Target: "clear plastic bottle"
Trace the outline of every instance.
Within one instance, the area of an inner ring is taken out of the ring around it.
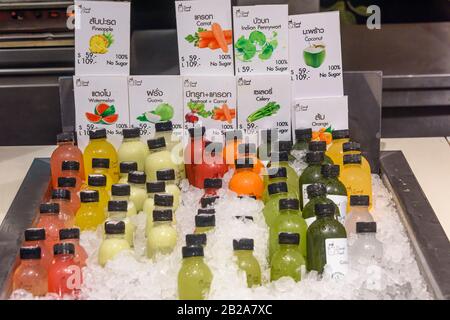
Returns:
[[[351,195],[350,198],[350,210],[345,220],[345,225],[346,231],[349,236],[356,233],[356,224],[359,222],[374,222],[373,218],[369,211],[369,197],[366,195]]]
[[[90,230],[96,230],[97,227],[104,222],[106,218],[105,209],[99,202],[99,194],[97,190],[86,190],[80,192],[81,205],[75,217],[75,225],[79,227],[81,231]]]
[[[143,172],[137,171],[133,171],[128,173],[128,183],[130,186],[130,199],[134,204],[138,212],[142,211],[144,203],[147,198],[147,194],[146,185],[147,175]]]
[[[220,197],[217,194],[217,190],[222,188],[222,179],[216,178],[208,178],[204,180],[204,193],[201,199],[200,200],[201,207],[204,208],[214,205],[215,201]]]
[[[164,210],[158,210],[156,208],[153,212],[153,227],[149,231],[147,235],[147,257],[151,259],[155,258],[157,254],[161,254],[165,255],[171,253],[175,247],[177,242],[177,230],[173,227],[172,218],[172,210],[168,209]]]
[[[279,168],[282,167],[286,168],[287,178],[287,182],[289,190],[296,193],[296,194],[300,194],[299,186],[298,182],[299,178],[296,172],[289,164],[288,159],[289,161],[289,156],[287,152],[271,152],[271,161],[267,166],[268,170],[275,168]],[[264,181],[268,180],[268,176],[264,174]]]
[[[54,246],[54,259],[48,270],[48,291],[57,294],[61,297],[67,295],[78,296],[80,293],[83,280],[81,268],[79,262],[75,261],[75,246],[71,243],[59,243]]]
[[[186,234],[185,238],[186,246],[200,246],[205,247],[207,243],[207,235],[203,233],[199,234]]]
[[[155,208],[154,198],[155,194],[160,194],[165,193],[165,182],[163,181],[155,181],[146,183],[147,199],[145,199],[143,207],[144,214],[145,212],[147,216],[147,219],[151,221],[152,217],[153,211]]]
[[[203,257],[204,257],[203,247],[199,246],[187,246],[182,248],[182,253],[183,259],[181,267],[178,274],[178,298],[181,300],[202,300],[206,298],[209,292],[213,276],[209,268],[204,261]]]
[[[13,279],[13,290],[23,289],[29,292],[34,296],[45,296],[48,290],[48,275],[46,269],[41,262],[41,248],[37,246],[27,247],[20,247],[20,263],[14,272]]]
[[[298,233],[293,233],[282,232],[278,236],[279,249],[274,254],[271,261],[270,280],[275,281],[283,277],[290,277],[297,282],[301,280],[302,274],[306,264],[303,255],[299,252],[300,236]]]
[[[70,202],[71,194],[69,190],[63,189],[56,189],[51,191],[51,198],[50,203],[58,203],[60,209],[59,218],[63,221],[66,228],[70,228],[74,226],[75,213],[77,212],[73,212],[72,206]]]
[[[195,217],[195,227],[194,234],[207,233],[215,228],[215,215],[211,214],[202,214],[198,215],[198,213]]]
[[[360,154],[361,156],[361,163],[362,169],[366,172],[370,173],[371,172],[371,168],[369,163],[366,158],[362,155],[361,150],[361,146],[359,143],[355,142],[347,142],[342,145],[343,151],[343,155],[350,154]],[[339,165],[342,166],[343,164],[343,157],[341,157]]]
[[[237,259],[237,263],[240,270],[244,271],[246,273],[247,285],[249,288],[261,285],[261,269],[259,263],[253,254],[254,246],[254,240],[252,239],[242,238],[237,240],[235,238],[233,241],[233,246],[234,254]]]
[[[299,178],[299,191],[301,195],[299,201],[300,199],[300,206],[302,211],[309,200],[306,189],[310,184],[316,183],[320,181],[322,177],[321,172],[321,166],[324,159],[324,152],[313,152],[309,151],[306,155],[305,159],[308,165],[301,174]]]
[[[334,163],[339,164],[341,159],[343,155],[342,145],[347,142],[349,141],[349,130],[333,130],[332,133],[332,142],[327,151],[326,150],[326,155],[330,157],[333,162]]]
[[[344,155],[343,162],[343,169],[340,175],[340,179],[347,189],[347,193],[350,198],[353,195],[369,195],[369,211],[372,207],[372,182],[371,173],[366,171],[362,168],[361,161],[361,155],[357,154],[351,154],[349,155]],[[347,209],[349,210],[349,206]]]
[[[123,221],[125,224],[125,239],[129,242],[130,247],[134,247],[134,236],[136,227],[127,216],[127,210],[128,206],[127,201],[113,201],[108,201],[108,217],[106,221]]]
[[[102,209],[106,211],[107,209],[107,204],[110,199],[110,197],[107,189],[106,188],[107,182],[107,178],[105,175],[101,174],[90,174],[88,177],[88,190],[93,190],[98,191],[99,197],[99,203]]]
[[[361,263],[366,264],[375,263],[379,263],[382,261],[383,253],[383,245],[376,237],[377,227],[376,222],[356,222],[356,230],[357,238],[353,245],[349,247],[349,252],[350,258],[352,263]]]
[[[267,172],[267,178],[264,179],[264,190],[262,198],[263,202],[265,203],[268,201],[269,197],[268,189],[268,185],[280,182],[285,182],[287,185],[287,171],[285,167],[275,167],[273,168],[268,168],[266,174]],[[299,188],[295,187],[294,189],[296,190]],[[298,199],[298,195],[297,193],[297,197]]]
[[[205,148],[206,140],[204,137],[206,129],[205,127],[199,127],[197,128],[189,128],[188,130],[190,138],[184,150],[184,157],[185,169],[186,177],[191,185],[195,185],[196,167],[197,165],[203,163],[203,155]]]
[[[149,152],[148,148],[145,143],[142,142],[140,138],[140,128],[127,128],[122,131],[123,136],[123,140],[121,145],[118,150],[118,162],[137,162],[137,171],[144,171],[145,165],[145,160]]]
[[[137,211],[133,201],[130,200],[131,189],[130,185],[126,184],[113,184],[111,190],[111,200],[118,201],[127,201],[127,217],[135,216],[137,213]]]
[[[307,192],[309,200],[307,204],[303,207],[302,215],[306,222],[309,227],[316,219],[315,205],[319,203],[324,204],[332,204],[335,206],[335,210],[336,218],[340,218],[339,209],[335,203],[331,199],[327,198],[326,189],[325,185],[321,183],[314,183],[307,186]]]
[[[24,246],[28,246],[32,247],[37,246],[41,248],[41,254],[40,256],[42,265],[46,269],[48,268],[53,258],[53,254],[51,248],[45,243],[46,237],[45,228],[27,228],[24,233],[25,243],[24,241]]]
[[[312,131],[311,127],[306,129],[296,129],[295,132],[295,142],[292,148],[293,151],[304,151],[305,155],[308,150],[308,145],[312,138]]]
[[[229,189],[241,196],[255,196],[259,199],[261,199],[264,189],[264,185],[263,181],[260,176],[253,171],[254,164],[252,159],[248,158],[244,158],[240,159],[237,159],[235,165],[236,170],[229,183]]]
[[[125,223],[122,221],[108,221],[104,223],[105,237],[102,242],[99,248],[98,257],[99,264],[103,267],[105,266],[107,262],[115,258],[116,255],[123,251],[131,250],[129,243],[125,238]]]
[[[175,182],[179,183],[180,179],[180,175],[178,165],[174,161],[175,159],[170,151],[166,147],[165,139],[163,137],[155,139],[151,139],[147,141],[149,153],[145,161],[145,172],[150,182],[157,180],[156,171],[164,169],[172,169],[176,172],[176,177]]]
[[[110,160],[107,158],[93,158],[92,161],[92,174],[100,174],[105,176],[106,178],[106,190],[109,192],[113,183],[112,180],[113,180],[110,174],[109,175]]]
[[[325,153],[327,149],[327,145],[326,141],[310,141],[308,145],[308,151],[313,152],[323,152]],[[322,164],[333,164],[333,161],[330,157],[325,154],[324,157]]]
[[[70,203],[71,211],[75,213],[76,213],[80,206],[80,199],[78,194],[79,190],[79,189],[76,188],[76,179],[73,177],[59,177],[58,180],[58,188],[60,189],[64,189],[70,191]]]
[[[338,179],[340,174],[340,167],[337,165],[326,164],[321,166],[321,171],[322,177],[321,181],[326,187],[327,197],[333,201],[337,205],[339,209],[339,222],[343,223],[347,214],[348,199],[347,194],[347,190],[344,184]]]
[[[165,122],[161,122],[155,123],[155,134],[154,138],[156,139],[162,137],[166,140],[167,150],[172,151],[176,145],[180,143],[180,138],[173,134],[173,124],[170,120]]]
[[[59,204],[55,203],[44,203],[40,205],[40,213],[38,222],[36,226],[38,228],[44,228],[46,236],[45,244],[50,248],[52,248],[54,244],[58,241],[59,237],[59,230],[64,228],[64,221],[59,218],[60,209]]]
[[[76,181],[74,188],[78,191],[80,190],[83,182],[85,178],[85,176],[81,174],[80,165],[81,164],[77,161],[73,160],[63,160],[61,166],[61,173],[60,177],[73,177]]]
[[[174,213],[178,208],[180,203],[180,199],[181,193],[180,188],[176,185],[175,180],[176,174],[174,170],[172,169],[162,169],[164,170],[159,170],[156,172],[157,180],[160,181],[164,181],[165,183],[165,192],[169,194],[172,194],[174,198],[173,207]]]
[[[71,243],[75,246],[75,250],[74,259],[82,267],[86,266],[86,260],[88,259],[88,255],[84,248],[80,245],[80,229],[78,228],[69,228],[65,229],[61,229],[59,232],[59,238],[61,243]]]
[[[263,212],[266,224],[270,227],[272,226],[275,220],[279,214],[279,203],[280,199],[287,198],[295,198],[295,193],[289,192],[288,187],[286,182],[279,182],[277,183],[273,183],[268,186],[268,191],[269,197],[264,207]]]
[[[138,162],[131,162],[123,161],[125,162],[120,162],[120,178],[118,182],[118,183],[122,184],[123,183],[127,183],[128,181],[128,176],[129,172],[135,171],[139,171],[136,169],[138,168],[137,163]]]

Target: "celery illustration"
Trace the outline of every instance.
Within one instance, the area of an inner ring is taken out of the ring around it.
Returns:
[[[257,110],[251,114],[247,117],[247,121],[248,123],[257,121],[258,120],[262,119],[262,118],[271,116],[277,113],[277,112],[281,107],[278,103],[274,102],[269,102],[263,107]]]
[[[236,58],[244,62],[248,62],[252,60],[257,53],[260,60],[266,60],[270,59],[274,51],[278,45],[278,41],[276,40],[277,34],[276,32],[273,32],[271,38],[267,38],[263,32],[259,31],[252,31],[249,36],[248,39],[244,36],[239,37],[235,44]]]

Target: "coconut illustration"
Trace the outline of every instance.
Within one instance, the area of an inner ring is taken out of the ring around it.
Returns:
[[[317,43],[311,45],[303,50],[303,57],[306,65],[311,66],[309,67],[317,68],[321,66],[325,59],[326,54],[325,45],[321,43]]]

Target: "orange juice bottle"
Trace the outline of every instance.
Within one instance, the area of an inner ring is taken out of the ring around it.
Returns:
[[[59,214],[59,218],[63,221],[66,228],[70,228],[74,225],[75,213],[70,202],[71,194],[69,190],[63,189],[56,189],[52,190],[51,197],[51,202],[59,204],[60,211]]]
[[[58,188],[60,189],[64,189],[70,191],[70,204],[72,211],[72,212],[76,213],[80,206],[80,199],[78,194],[79,190],[78,188],[77,190],[76,182],[77,184],[76,178],[72,177],[58,177]]]
[[[95,174],[101,174],[105,176],[106,178],[106,189],[107,191],[111,191],[112,181],[112,177],[109,173],[110,163],[110,159],[106,158],[93,158],[92,161],[92,173]]]
[[[80,266],[82,267],[86,266],[86,261],[88,257],[88,255],[84,248],[80,245],[80,229],[78,228],[68,228],[66,229],[61,229],[59,233],[60,241],[62,243],[72,243],[75,247],[75,261],[79,262]]]
[[[333,163],[338,164],[343,155],[342,146],[345,143],[349,141],[349,131],[347,130],[335,130],[333,131],[332,132],[332,137],[333,139],[331,144],[326,153],[327,156],[330,157],[333,162]]]
[[[41,263],[41,248],[37,246],[32,246],[30,247],[20,247],[20,263],[14,273],[13,280],[13,290],[23,289],[29,292],[34,296],[43,296],[47,293],[48,285],[48,280],[46,268]]]
[[[24,233],[25,239],[24,246],[37,246],[41,248],[41,264],[47,269],[51,262],[53,257],[53,253],[45,242],[46,236],[45,229],[41,228],[27,228]]]
[[[235,165],[236,171],[231,179],[229,183],[229,188],[240,196],[256,196],[257,199],[261,199],[264,189],[264,184],[262,178],[258,174],[253,171],[254,165],[252,158],[242,158],[236,160]]]
[[[355,195],[369,195],[369,209],[371,209],[373,204],[372,199],[372,184],[370,171],[367,171],[362,168],[362,158],[360,154],[352,154],[348,155],[343,155],[343,169],[340,176],[340,180],[345,186],[347,190],[348,197]],[[347,211],[350,209],[350,204],[348,202]]]
[[[40,212],[39,218],[38,222],[36,226],[38,228],[44,228],[46,236],[45,242],[47,246],[51,248],[59,239],[59,230],[64,228],[64,221],[59,218],[60,208],[59,204],[55,203],[42,203],[39,208]]]
[[[367,160],[364,156],[362,156],[360,143],[354,142],[347,142],[343,144],[343,153],[344,155],[349,154],[361,154],[361,163],[363,170],[369,172],[370,174],[371,170],[370,165]],[[342,157],[340,165],[342,166],[342,162],[343,158]]]
[[[76,179],[76,183],[75,188],[76,190],[80,190],[82,183],[84,180],[84,175],[81,175],[80,164],[78,161],[68,160],[66,160],[62,162],[61,169],[61,176],[64,177],[72,177]],[[55,185],[54,188],[56,188]]]

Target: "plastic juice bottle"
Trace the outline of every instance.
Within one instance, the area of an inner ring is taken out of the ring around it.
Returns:
[[[339,209],[333,201],[327,197],[326,188],[325,184],[319,183],[315,183],[307,186],[307,192],[309,200],[303,209],[302,215],[306,222],[309,227],[316,219],[316,211],[315,213],[316,204],[330,204],[335,206],[335,211],[336,219],[340,219]]]
[[[117,183],[119,178],[119,174],[118,159],[116,150],[112,144],[107,141],[106,129],[98,129],[93,131],[89,131],[90,140],[84,151],[84,157],[85,171],[86,177],[92,173],[92,158],[106,158],[110,159],[110,164],[109,173],[112,178],[112,183]]]
[[[356,224],[359,222],[373,222],[374,220],[372,216],[369,211],[369,197],[366,195],[354,195],[350,197],[350,209],[348,214],[345,220],[345,227],[347,235],[356,234]]]
[[[299,203],[298,199],[279,199],[279,214],[274,221],[272,226],[270,227],[269,240],[269,258],[272,258],[274,253],[279,249],[278,236],[279,233],[284,232],[299,233],[301,239],[306,239],[307,225],[305,221],[301,216],[301,212],[299,210]],[[306,258],[307,252],[306,241],[302,241],[299,248],[302,255]]]
[[[330,157],[332,159],[333,163],[339,164],[341,159],[343,155],[342,145],[347,142],[349,142],[349,130],[336,130],[332,131],[332,142],[330,146],[326,152],[326,155]]]
[[[202,233],[200,234],[186,234],[185,238],[186,246],[200,246],[205,247],[207,243],[207,238],[206,234]]]
[[[223,162],[223,158],[222,153],[223,145],[220,143],[206,142],[203,157],[202,163],[196,164],[195,169],[194,186],[198,188],[203,188],[204,184],[204,180],[208,178],[222,178],[228,170],[229,166]]]
[[[59,204],[55,203],[44,203],[40,205],[40,214],[38,222],[36,226],[38,228],[44,228],[46,236],[45,244],[50,248],[58,241],[59,237],[59,230],[64,228],[64,221],[59,218],[60,209]]]
[[[372,184],[371,173],[364,170],[361,165],[361,155],[355,154],[349,155],[344,155],[343,164],[343,169],[341,172],[340,179],[346,187],[348,196],[350,197],[353,195],[369,195],[369,211],[372,207]],[[349,206],[347,209],[349,210]]]
[[[347,195],[347,191],[345,186],[339,179],[340,169],[339,165],[326,164],[321,166],[321,171],[322,177],[321,181],[326,187],[326,191],[327,197],[333,201],[337,205],[339,209],[339,215],[338,220],[343,223],[347,214],[348,199]]]
[[[164,138],[160,137],[162,138],[148,140],[148,147],[150,151],[149,155],[146,157],[145,166],[145,172],[149,180],[152,181],[157,180],[156,171],[163,169],[173,169],[176,173],[176,183],[178,183],[180,179],[178,169],[178,165],[174,163],[171,152],[167,150]]]
[[[326,141],[310,141],[308,145],[308,151],[313,152],[326,152],[327,148],[327,144]],[[333,160],[328,156],[325,153],[323,162],[322,164],[333,164]]]
[[[263,163],[257,157],[257,149],[255,144],[251,143],[242,143],[238,145],[238,158],[251,158],[253,161],[254,165],[253,169],[255,173],[260,174],[265,167]]]
[[[295,143],[292,148],[292,150],[299,151],[303,151],[306,153],[308,150],[308,145],[312,138],[312,130],[313,129],[310,128],[306,129],[296,129],[295,132]]]
[[[258,148],[257,153],[258,158],[263,161],[269,161],[271,157],[272,147],[272,142],[274,142],[278,140],[278,133],[277,129],[269,129],[265,130],[261,130],[261,143]]]
[[[343,155],[352,154],[361,154],[361,165],[364,171],[371,173],[371,169],[370,165],[367,160],[362,154],[361,151],[361,147],[359,143],[355,142],[347,142],[343,144]],[[341,157],[339,165],[342,166],[343,164],[343,157]]]
[[[125,239],[129,242],[130,247],[134,247],[134,235],[136,227],[130,220],[127,216],[127,210],[128,206],[127,201],[113,201],[108,201],[108,217],[106,221],[123,221],[125,224]]]
[[[109,192],[111,189],[112,184],[113,184],[111,175],[109,174],[109,170],[110,162],[108,158],[93,158],[92,161],[92,174],[100,174],[105,176],[106,178],[106,190]]]
[[[130,195],[131,189],[130,185],[126,184],[113,184],[111,190],[111,200],[118,201],[126,201],[127,203],[127,212],[126,216],[129,217],[137,215],[137,211],[133,201],[130,200]]]
[[[208,295],[213,276],[209,268],[205,263],[203,258],[204,256],[204,251],[202,246],[187,246],[182,248],[182,253],[183,259],[181,267],[178,274],[178,296],[180,300],[203,300]]]
[[[305,159],[308,165],[305,169],[300,176],[299,181],[299,188],[301,196],[300,197],[300,206],[302,210],[309,200],[306,189],[308,185],[315,183],[320,181],[322,177],[321,172],[321,165],[324,159],[324,152],[308,152]]]
[[[94,230],[101,224],[105,221],[106,217],[105,213],[105,209],[99,202],[99,194],[97,190],[86,190],[80,192],[81,205],[75,217],[75,225],[79,227],[81,231],[90,230]]]
[[[108,261],[114,259],[115,256],[121,252],[127,250],[131,250],[129,243],[125,238],[125,223],[122,221],[108,221],[104,223],[105,237],[102,242],[99,248],[98,259],[99,264],[104,267]]]
[[[201,207],[204,208],[214,204],[215,202],[219,197],[216,192],[217,190],[222,188],[222,179],[214,178],[208,178],[204,180],[204,193],[201,199],[200,200]]]
[[[203,159],[202,159],[206,141],[204,137],[206,127],[199,127],[197,128],[192,128],[188,129],[190,139],[187,144],[184,151],[184,157],[185,169],[186,177],[191,185],[194,185],[195,173],[195,169],[196,165],[202,163]]]
[[[172,223],[176,224],[176,218],[174,214],[173,213],[173,197],[171,194],[163,193],[158,193],[154,194],[153,199],[154,208],[151,214],[147,215],[146,230],[146,234],[148,234],[152,228],[153,226],[153,219],[152,217],[154,210],[161,210],[165,211],[167,210],[171,210],[172,218]]]
[[[215,215],[211,214],[202,214],[198,215],[198,213],[195,217],[195,229],[194,234],[206,233],[214,229],[215,227]]]
[[[13,290],[23,289],[29,292],[34,296],[45,296],[48,290],[48,277],[46,269],[41,262],[41,248],[37,246],[27,247],[20,247],[20,263],[14,272],[13,279]]]
[[[237,259],[237,263],[240,270],[244,271],[246,273],[247,285],[249,288],[261,285],[261,269],[259,263],[253,254],[254,246],[254,239],[249,239],[244,238],[237,240],[233,240],[233,246],[234,254]]]
[[[80,163],[78,161],[70,160],[63,160],[61,166],[61,177],[73,177],[76,181],[74,188],[78,191],[80,190],[85,177],[81,175],[80,167]]]
[[[250,196],[255,196],[259,199],[261,199],[264,189],[264,185],[263,181],[260,176],[253,171],[254,165],[252,159],[248,158],[244,158],[240,159],[237,159],[235,165],[236,170],[229,183],[229,189],[235,192],[239,195]]]
[[[225,145],[222,153],[225,163],[229,166],[234,167],[235,161],[238,157],[238,145],[242,143],[243,135],[241,130],[230,130],[232,131],[227,131],[225,134]]]
[[[75,259],[75,246],[71,243],[59,243],[54,246],[54,259],[48,270],[48,292],[55,293],[62,297],[64,295],[78,295],[80,292],[83,279],[80,265]]]
[[[65,132],[57,135],[57,143],[58,147],[54,150],[51,156],[50,162],[52,177],[52,184],[53,188],[57,188],[57,178],[62,176],[61,167],[62,169],[62,162],[66,160],[70,160],[77,161],[80,165],[80,169],[79,173],[82,180],[84,180],[84,174],[83,155],[79,148],[74,145],[74,136],[73,132]]]
[[[176,245],[177,241],[177,230],[173,227],[172,218],[172,210],[156,210],[156,208],[153,212],[153,226],[147,235],[147,258],[154,258],[158,254],[170,254],[173,250]]]
[[[123,140],[118,150],[118,162],[137,162],[137,171],[144,171],[145,160],[149,152],[147,146],[141,141],[140,136],[140,128],[127,128],[122,131],[123,136]]]
[[[157,180],[160,181],[164,181],[165,183],[165,192],[169,194],[173,195],[174,200],[173,203],[173,210],[175,211],[179,208],[181,192],[179,188],[175,183],[175,171],[172,169],[162,169],[164,170],[159,170],[156,172]]]
[[[165,193],[165,182],[163,181],[155,181],[146,183],[147,199],[145,199],[143,207],[144,214],[145,212],[147,216],[147,219],[151,221],[151,216],[152,218],[153,211],[155,208],[154,198],[155,194],[158,194]]]
[[[279,213],[279,200],[285,198],[295,198],[295,193],[289,193],[287,184],[284,182],[277,182],[279,183],[270,184],[268,187],[269,197],[264,207],[263,212],[265,219],[266,223],[270,228],[275,220]]]
[[[271,161],[268,165],[268,168],[279,168],[281,167],[286,168],[287,178],[288,189],[300,195],[298,181],[299,178],[295,170],[289,165],[288,160],[288,152],[272,152],[271,157]],[[265,175],[263,180],[267,181],[269,176]]]
[[[52,252],[48,246],[45,241],[46,237],[45,228],[29,228],[24,231],[25,241],[24,246],[40,247],[41,251],[40,258],[43,266],[46,270],[50,264],[52,260]]]
[[[147,197],[146,183],[147,175],[143,172],[138,171],[134,171],[129,173],[128,178],[128,183],[130,186],[130,199],[134,204],[138,212],[142,211],[144,203]]]
[[[76,179],[73,177],[59,177],[58,180],[58,188],[61,189],[68,190],[70,193],[70,204],[71,212],[76,213],[80,206],[80,199],[78,194],[79,190],[77,189],[76,188]]]
[[[334,218],[335,212],[335,206],[332,204],[316,204],[315,209],[317,220],[310,225],[307,231],[307,267],[309,271],[314,270],[320,273],[324,272],[324,266],[327,265],[327,273],[333,278],[341,278],[346,274],[348,265],[347,240],[347,235],[344,226],[338,220]]]
[[[59,204],[60,211],[59,214],[59,219],[63,221],[65,227],[68,228],[73,227],[74,223],[75,216],[75,212],[71,211],[73,210],[70,202],[71,196],[70,190],[62,189],[56,189],[51,191],[51,198],[50,202]]]
[[[137,162],[120,162],[120,166],[119,164],[120,170],[120,178],[118,182],[118,183],[122,184],[123,183],[127,183],[128,181],[128,176],[129,172],[133,171],[137,171]]]
[[[156,139],[162,137],[164,138],[166,142],[167,148],[171,152],[175,146],[181,142],[180,138],[174,135],[173,132],[173,124],[170,120],[165,122],[161,122],[155,123],[155,134],[154,138]]]
[[[267,177],[264,181],[264,190],[262,198],[263,202],[265,203],[268,201],[269,197],[268,189],[268,185],[281,182],[285,182],[287,185],[287,175],[286,168],[284,167],[275,167],[273,168],[268,168],[267,173]]]
[[[382,261],[383,253],[383,244],[379,241],[376,238],[377,227],[376,222],[356,222],[356,230],[357,238],[353,245],[349,247],[349,252],[350,258],[353,263],[379,263]]]
[[[275,281],[283,277],[290,277],[297,282],[301,280],[302,274],[306,264],[303,255],[299,252],[300,236],[298,233],[281,232],[278,236],[279,249],[274,254],[271,261],[271,268],[270,275],[271,281]]]
[[[74,261],[75,260],[82,267],[86,266],[86,260],[88,259],[88,255],[84,248],[80,245],[80,229],[78,228],[69,228],[65,229],[60,229],[59,236],[60,242],[63,243],[72,243],[75,247]]]
[[[110,198],[109,199],[109,194],[106,188],[107,184],[107,178],[105,175],[99,174],[90,174],[88,177],[88,189],[98,191],[99,197],[99,203],[101,207],[105,210],[107,209],[107,204]]]

